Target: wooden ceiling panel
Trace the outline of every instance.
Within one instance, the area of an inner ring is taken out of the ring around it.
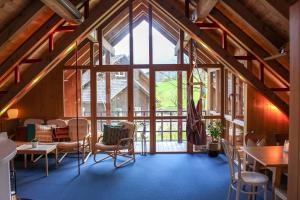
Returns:
[[[19,27],[15,27],[16,25],[19,21],[23,21],[23,19],[26,15],[26,13],[24,13],[14,20],[12,24],[7,27],[0,35],[1,39],[0,40],[3,39],[3,42],[1,42],[0,51],[1,51],[0,58],[0,63],[1,65],[4,61],[6,59],[17,49],[28,39],[47,21],[52,17],[54,13],[48,8],[44,6],[36,12],[33,16],[27,16],[30,18],[25,23],[19,24]],[[27,11],[25,8],[25,12]]]
[[[32,3],[32,0],[5,0],[3,1],[4,0],[0,1],[0,32],[2,32],[5,27],[15,18],[18,16],[23,9]]]
[[[277,55],[278,53],[278,48],[271,42],[262,37],[262,34],[257,31],[244,21],[246,20],[242,20],[240,16],[239,16],[231,10],[226,6],[223,6],[225,5],[220,3],[216,5],[216,8],[223,14],[233,23],[241,29],[245,33],[255,41],[262,47],[271,55]],[[287,58],[283,58],[280,63],[281,64],[285,66],[287,68],[289,68],[289,62]]]

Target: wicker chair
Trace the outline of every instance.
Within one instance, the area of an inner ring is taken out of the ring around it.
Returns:
[[[94,160],[97,164],[109,158],[112,158],[114,162],[114,166],[117,168],[122,167],[131,161],[135,162],[134,140],[135,131],[136,127],[134,123],[130,122],[122,122],[118,125],[123,125],[124,128],[128,128],[129,130],[129,136],[130,137],[119,140],[118,144],[114,145],[106,145],[102,143],[102,136],[99,137],[96,144],[95,145]],[[99,160],[96,159],[97,152],[98,153],[104,153],[108,154],[107,156]],[[121,156],[129,158],[128,159],[120,163],[118,163],[118,156]]]
[[[59,154],[63,154],[63,156],[59,159],[58,163],[62,163],[61,162],[65,157],[69,153],[74,153],[78,151],[79,150],[82,155],[82,160],[84,164],[91,154],[91,139],[89,129],[89,123],[87,119],[83,119],[81,118],[79,119],[78,120],[78,137],[79,143],[78,145],[77,138],[77,119],[73,119],[69,120],[68,124],[69,128],[69,133],[70,141],[66,142],[60,142],[57,144],[58,152]]]
[[[53,125],[60,128],[64,128],[68,126],[67,122],[65,120],[59,119],[51,119],[53,120],[49,120],[45,123],[48,125]]]

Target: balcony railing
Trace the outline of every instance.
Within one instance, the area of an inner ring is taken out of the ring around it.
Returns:
[[[179,142],[186,141],[186,133],[185,129],[186,125],[186,119],[184,118],[178,119],[174,119],[174,117],[178,116],[178,111],[156,111],[156,116],[169,117],[169,116],[173,117],[169,119],[168,118],[164,119],[156,119],[156,141],[177,141]],[[141,141],[141,135],[144,131],[144,133],[147,137],[147,142],[151,138],[149,137],[150,133],[150,124],[148,119],[141,119],[135,120],[137,127],[136,141]],[[127,116],[127,112],[123,111],[113,111],[109,117],[122,117]],[[150,111],[135,111],[133,116],[142,116],[146,117],[150,115]],[[103,120],[98,120],[97,123],[98,131],[103,131],[103,125],[107,123],[105,119]],[[110,120],[110,124],[116,124],[123,120]],[[106,112],[98,112],[98,117],[105,117]],[[182,110],[182,116],[186,116],[187,112]],[[87,114],[89,113],[84,113]]]

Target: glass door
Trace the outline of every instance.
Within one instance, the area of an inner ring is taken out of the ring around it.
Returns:
[[[186,129],[185,131],[186,123],[186,115],[187,109],[186,105],[187,101],[186,97],[187,87],[186,81],[187,83],[186,71],[155,71],[155,125],[156,126],[155,133],[156,152],[187,152]]]

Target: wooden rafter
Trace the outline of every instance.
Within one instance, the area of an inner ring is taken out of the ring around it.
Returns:
[[[33,19],[35,19],[36,16],[39,15],[39,11],[45,6],[39,1],[34,1],[32,4],[24,9],[21,15],[20,15],[16,18],[1,32],[0,37],[0,47],[4,45],[9,41],[10,41],[15,38],[15,36],[17,33],[28,25],[27,23]]]
[[[15,66],[17,66],[20,62],[26,58],[31,54],[33,50],[40,46],[49,35],[49,34],[62,24],[64,20],[59,17],[60,16],[54,15],[36,32],[19,48],[1,65],[0,70],[0,85],[2,85],[4,80],[6,76],[11,73]]]
[[[13,70],[19,63],[33,53],[33,51],[42,45],[42,44],[50,34],[51,33],[61,25],[62,25],[64,21],[62,18],[55,14],[44,24],[28,39],[8,58],[1,64],[0,71],[0,86],[4,84],[4,80]],[[72,1],[77,7],[81,7],[84,1],[85,0],[72,0]]]
[[[264,65],[269,66],[270,69],[277,74],[287,83],[289,83],[289,71],[279,63],[275,60],[265,61],[264,58],[271,56],[267,51],[266,51],[249,36],[242,30],[238,27],[219,11],[215,9],[211,11],[210,16],[215,22],[221,26],[223,30],[226,30],[226,32],[230,33],[231,37],[240,42],[241,45],[249,52],[254,55],[258,58],[260,62],[264,63]]]
[[[74,47],[74,42],[79,42],[94,28],[95,28],[117,9],[125,3],[121,0],[104,0],[100,2],[90,14],[90,16],[79,26],[75,30],[75,31],[63,36],[59,39],[57,43],[59,44],[54,50],[45,57],[41,63],[34,64],[30,73],[25,73],[21,83],[17,85],[13,85],[5,96],[1,99],[0,104],[1,111],[0,112],[1,116],[9,107],[15,103],[22,97],[38,82],[50,71],[59,63],[68,52],[68,49]]]
[[[238,17],[239,15],[240,20],[242,20],[253,28],[256,32],[260,34],[260,36],[264,38],[270,42],[276,47],[279,49],[281,47],[286,43],[283,38],[268,26],[261,20],[258,18],[248,9],[239,1],[233,0],[224,0],[219,3],[224,7],[229,10],[233,13],[237,14]]]
[[[288,19],[289,17],[289,5],[287,1],[283,0],[265,0],[274,8],[283,16]]]
[[[200,43],[205,47],[212,53],[224,64],[229,67],[234,71],[238,73],[247,83],[253,86],[267,98],[284,113],[288,116],[289,110],[289,106],[260,81],[250,72],[245,68],[243,64],[239,62],[216,42],[212,39],[210,37],[207,32],[201,30],[193,23],[176,9],[169,0],[152,0],[150,1],[156,8],[163,10],[167,14],[180,25],[181,28],[191,35],[193,39]]]

